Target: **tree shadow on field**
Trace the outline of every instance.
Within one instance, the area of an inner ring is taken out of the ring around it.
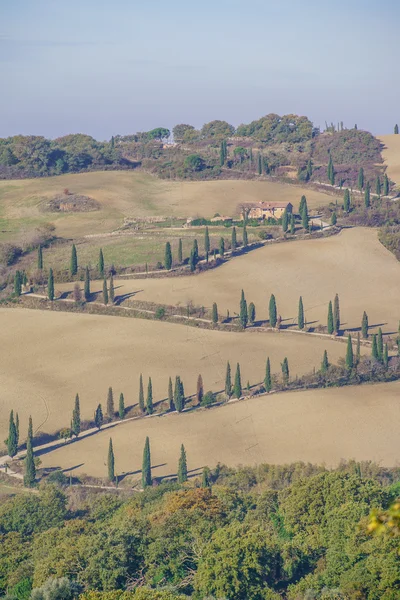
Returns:
[[[137,291],[124,294],[116,296],[114,302],[115,305],[119,305],[126,300],[130,298],[143,291],[144,290],[137,290]]]
[[[362,328],[360,325],[359,327],[347,328],[345,327],[346,323],[344,323],[342,329],[342,336],[343,334],[343,330],[350,333],[354,333],[361,332]],[[388,323],[386,322],[383,323],[371,324],[368,325],[368,331],[369,335],[373,335],[369,332],[373,329],[375,329],[381,327],[383,327]],[[390,332],[383,332],[384,335],[394,335],[398,333],[397,331],[394,331]]]
[[[188,477],[188,479],[197,477],[201,475],[203,471],[204,467],[198,467],[187,471]],[[178,475],[177,473],[170,473],[172,474],[165,475],[159,478],[160,482],[168,479],[169,480],[173,479],[171,480],[177,479]]]

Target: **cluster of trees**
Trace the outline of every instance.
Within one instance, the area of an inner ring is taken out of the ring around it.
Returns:
[[[29,416],[28,431],[26,443],[26,455],[24,461],[24,485],[27,487],[33,487],[36,479],[36,466],[33,449],[33,424],[31,416]],[[9,420],[9,430],[7,439],[5,440],[8,456],[14,458],[17,454],[20,448],[20,435],[19,418],[18,413],[14,416],[14,411],[11,409]]]
[[[282,466],[261,464],[256,467],[229,468],[219,465],[201,480],[185,482],[186,455],[182,447],[179,462],[183,483],[167,482],[152,487],[149,478],[142,493],[126,497],[91,491],[77,495],[74,489],[42,484],[37,494],[18,494],[0,504],[0,592],[9,600],[72,600],[80,595],[80,600],[177,600],[207,598],[289,600],[313,598],[321,600],[389,600],[397,598],[400,592],[398,564],[400,539],[395,529],[388,526],[389,516],[395,523],[400,477],[399,469],[384,469],[370,463],[346,463],[334,470],[303,463]],[[144,461],[150,460],[150,443],[145,444]]]

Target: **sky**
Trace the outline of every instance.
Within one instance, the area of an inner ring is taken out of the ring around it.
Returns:
[[[397,0],[204,0],[199,2],[177,0],[0,0],[0,137],[21,134],[54,138],[70,133],[88,133],[101,141],[117,134],[128,134],[161,126],[171,129],[176,123],[187,123],[198,127],[214,119],[226,120],[236,126],[251,121],[269,113],[306,115],[318,126],[324,127],[325,121],[344,122],[345,126],[366,129],[376,134],[391,133],[395,123],[400,122],[399,38],[400,4]]]

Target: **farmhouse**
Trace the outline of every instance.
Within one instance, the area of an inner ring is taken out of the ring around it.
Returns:
[[[247,207],[247,218],[252,219],[266,219],[270,218],[279,219],[283,214],[285,210],[289,213],[291,213],[293,209],[293,205],[289,202],[259,202],[259,203],[250,205],[250,203]],[[241,219],[244,220],[244,209],[241,213]]]

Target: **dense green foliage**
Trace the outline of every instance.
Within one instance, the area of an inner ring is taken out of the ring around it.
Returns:
[[[77,495],[74,488],[67,489],[66,494],[52,484],[42,484],[38,494],[23,494],[2,502],[0,509],[0,593],[20,588],[34,588],[32,599],[72,600],[80,591],[83,600],[172,600],[187,597],[199,600],[206,598],[225,598],[229,600],[304,600],[310,598],[330,600],[395,600],[400,594],[399,538],[387,533],[376,535],[367,533],[367,518],[373,508],[379,515],[391,505],[399,488],[400,469],[382,469],[370,463],[344,463],[336,470],[300,463],[282,466],[266,465],[229,469],[220,465],[213,471],[204,468],[202,479],[190,484],[184,489],[175,483],[165,483],[151,488],[150,449],[146,439],[144,464],[148,476],[143,493],[125,497],[91,491]],[[181,448],[182,474],[185,470],[184,448]],[[44,591],[52,586],[52,596]],[[57,587],[65,590],[56,594]]]

